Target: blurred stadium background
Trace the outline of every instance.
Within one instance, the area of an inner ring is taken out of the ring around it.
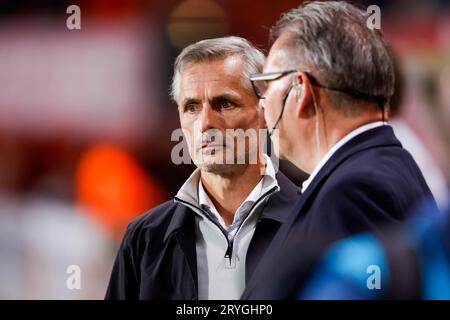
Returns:
[[[299,5],[300,1],[194,0],[145,1],[141,0],[27,1],[0,0],[0,299],[103,299],[114,257],[124,231],[130,221],[150,208],[172,197],[194,168],[189,165],[174,165],[170,158],[171,148],[177,143],[170,140],[171,131],[179,127],[177,109],[168,97],[173,61],[182,48],[197,40],[231,34],[246,37],[263,49],[268,50],[268,31],[283,11]],[[444,68],[448,68],[450,59],[450,1],[397,0],[393,1],[352,1],[365,6],[375,4],[381,7],[381,28],[394,48],[399,68],[399,89],[394,103],[395,115],[392,121],[401,140],[419,162],[437,200],[445,199],[446,182],[444,174],[448,159],[443,147],[443,141],[434,124],[432,107],[435,77]],[[66,29],[67,7],[76,3],[81,9],[81,30]],[[69,290],[66,286],[68,265],[78,265],[81,269],[81,290]],[[299,184],[306,176],[285,162],[280,167]],[[450,78],[440,84],[450,87]]]

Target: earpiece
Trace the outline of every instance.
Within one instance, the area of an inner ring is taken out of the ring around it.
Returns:
[[[296,86],[296,96],[297,102],[299,102],[302,94],[302,85],[298,84]]]

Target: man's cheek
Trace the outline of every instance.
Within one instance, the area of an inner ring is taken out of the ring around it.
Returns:
[[[189,152],[192,158],[193,154],[194,146],[194,141],[192,133],[188,130],[184,128],[182,128],[182,131],[184,136],[184,140],[188,148]]]

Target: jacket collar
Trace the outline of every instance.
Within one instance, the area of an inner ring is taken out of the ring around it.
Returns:
[[[399,141],[395,136],[392,127],[385,125],[386,126],[377,127],[362,133],[353,138],[336,151],[320,170],[300,198],[295,211],[298,213],[306,202],[315,192],[315,191],[330,174],[342,163],[350,157],[355,154],[372,148],[389,146],[402,147],[401,143]]]
[[[175,197],[176,200],[182,200],[186,205],[190,205],[194,207],[200,207],[199,194],[199,184],[201,172],[200,169],[197,168],[190,176],[182,186],[179,190]],[[277,177],[273,163],[271,159],[264,153],[264,157],[266,164],[265,173],[262,181],[261,194],[258,198],[253,197],[252,202],[257,202],[260,198],[274,190],[279,191],[280,188],[278,182]]]
[[[278,172],[276,175],[280,191],[274,194],[267,200],[267,204],[261,215],[260,220],[264,219],[271,220],[281,223],[285,222],[289,212],[293,206],[294,199],[300,195],[300,189],[289,180],[282,172]],[[164,236],[164,243],[171,234],[180,229],[185,229],[187,217],[185,216],[194,216],[194,213],[186,205],[177,205],[175,211]]]
[[[195,205],[198,205],[199,201],[198,192],[198,188],[201,172],[201,171],[198,167],[189,177],[179,190],[175,197]],[[271,159],[264,153],[264,157],[266,164],[265,176],[267,178],[263,186],[263,189],[277,185],[276,174],[275,168]]]
[[[267,202],[266,206],[262,212],[260,219],[261,220],[265,219],[275,221],[279,223],[284,223],[289,215],[289,214],[292,209],[296,199],[300,196],[300,189],[292,182],[280,171],[276,175],[280,191],[272,196]]]

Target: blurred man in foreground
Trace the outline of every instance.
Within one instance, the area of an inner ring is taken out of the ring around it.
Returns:
[[[450,193],[448,193],[443,209],[438,211],[433,198],[426,199],[414,212],[414,216],[400,227],[386,229],[382,235],[363,233],[350,237],[330,246],[330,241],[322,238],[306,246],[301,241],[289,243],[284,252],[284,259],[277,262],[284,267],[276,275],[267,279],[259,288],[258,299],[388,299],[425,299],[450,300]],[[450,84],[450,68],[446,67],[444,71],[433,75],[422,87],[430,91],[426,93],[430,97],[428,104],[433,112],[433,117],[441,135],[448,161],[442,165],[443,172],[447,172],[447,181],[450,181],[450,163],[448,159],[450,155],[450,100],[446,90]]]
[[[394,90],[394,72],[391,52],[379,30],[370,30],[366,25],[368,14],[352,5],[342,2],[309,2],[282,15],[272,32],[275,41],[271,48],[263,73],[252,75],[250,79],[265,111],[266,124],[272,132],[277,129],[279,133],[278,147],[281,157],[289,160],[311,175],[303,184],[301,197],[289,218],[279,231],[249,283],[243,298],[261,298],[263,281],[274,267],[274,261],[288,261],[296,258],[282,250],[303,239],[300,246],[309,246],[311,239],[339,239],[358,232],[367,231],[381,233],[385,224],[397,224],[405,219],[420,199],[432,196],[415,161],[396,138],[391,127],[386,122],[390,99]]]

